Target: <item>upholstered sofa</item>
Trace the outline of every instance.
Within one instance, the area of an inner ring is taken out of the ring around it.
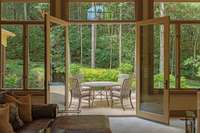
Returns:
[[[14,132],[19,133],[43,133],[43,131],[51,129],[51,133],[58,133],[57,129],[62,133],[68,132],[73,133],[112,133],[109,125],[109,121],[108,117],[104,116],[86,116],[79,115],[77,116],[67,116],[57,117],[57,105],[55,104],[46,104],[42,105],[32,105],[32,122],[26,123],[24,123],[24,126],[16,131]],[[0,92],[0,104],[4,104],[5,103],[3,99],[5,93]]]
[[[32,105],[32,115],[33,121],[30,123],[25,123],[25,125],[23,127],[16,131],[16,133],[38,133],[39,130],[48,128],[49,127],[50,127],[56,117],[56,114],[57,110],[56,112],[57,106],[54,104],[49,104],[47,105]]]
[[[48,128],[52,123],[56,117],[57,113],[57,105],[53,104],[45,104],[41,105],[32,105],[32,117],[33,121],[29,123],[24,123],[24,126],[16,131],[14,132],[19,133],[38,133],[40,130]],[[0,104],[4,104],[4,94],[9,92],[0,92]]]

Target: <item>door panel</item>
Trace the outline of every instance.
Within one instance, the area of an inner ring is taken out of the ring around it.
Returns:
[[[47,14],[45,14],[45,85],[46,99],[46,103],[54,103],[58,105],[60,111],[61,110],[68,110],[68,102],[69,96],[68,91],[69,93],[68,83],[69,77],[68,79],[69,63],[69,48],[68,35],[68,31],[67,26],[68,28],[68,23],[60,19],[50,16]]]
[[[138,116],[148,119],[156,121],[167,124],[169,123],[169,83],[169,61],[168,54],[169,50],[168,46],[169,46],[168,42],[169,36],[169,17],[164,17],[162,18],[142,21],[137,23],[137,80],[137,110],[136,112]]]

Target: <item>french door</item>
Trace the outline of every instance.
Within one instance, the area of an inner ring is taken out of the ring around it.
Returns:
[[[136,23],[137,31],[137,42],[136,47],[137,61],[137,84],[136,82],[137,90],[136,94],[137,96],[137,107],[136,112],[137,116],[147,119],[163,123],[165,124],[169,124],[169,25],[170,21],[169,17],[163,17],[159,18],[141,21]]]
[[[68,24],[67,22],[49,15],[45,13],[45,83],[46,103],[54,103],[58,104],[59,108],[60,109],[64,110],[68,110],[69,88],[68,89],[69,65],[69,52],[68,31]]]

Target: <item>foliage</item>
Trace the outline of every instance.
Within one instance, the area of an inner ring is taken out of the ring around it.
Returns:
[[[133,70],[133,65],[129,64],[125,63],[127,64],[121,64],[119,68],[120,73],[125,74],[130,74]]]
[[[5,79],[6,83],[5,81],[5,87],[10,88],[16,88],[16,85],[19,85],[18,80],[19,79],[16,74],[10,74],[6,76]]]
[[[8,60],[6,66],[5,83],[5,87],[10,88],[21,88],[22,86],[22,80],[23,74],[22,72],[23,64],[21,60]],[[29,68],[28,83],[30,88],[43,88],[44,86],[44,65],[40,62],[30,62]]]
[[[72,75],[76,75],[80,74],[80,72],[81,66],[77,64],[71,64],[70,67],[70,72]]]
[[[119,72],[115,69],[97,69],[85,68],[81,68],[81,72],[84,76],[84,81],[117,81],[117,79]]]
[[[183,70],[183,73],[181,73],[185,76],[189,76],[189,78],[194,79],[200,77],[199,73],[200,71],[199,72],[200,68],[200,56],[195,57],[197,58],[191,57],[189,58],[184,61],[184,66],[185,66]]]
[[[132,64],[134,63],[135,55],[135,24],[122,24],[122,33],[121,37],[119,36],[120,30],[120,24],[104,25],[96,24],[96,67],[105,69],[90,69],[91,61],[91,25],[73,25],[73,24],[69,26],[69,38],[71,57],[71,63],[77,63],[71,66],[71,74],[83,73],[87,81],[94,80],[107,80],[112,81],[116,80],[119,73],[130,73],[133,68]],[[189,87],[199,88],[200,84],[199,80],[200,76],[200,29],[199,25],[181,25],[181,88],[191,88]],[[5,81],[5,85],[11,87],[22,87],[23,55],[23,28],[19,25],[2,25],[3,28],[16,34],[16,36],[9,39],[7,48],[6,49],[7,57]],[[37,26],[29,26],[29,57],[30,61],[29,70],[29,86],[38,87],[43,85],[44,77],[44,67],[41,62],[44,62],[44,26]],[[13,3],[7,2],[2,4],[2,19],[7,20],[42,20],[43,18],[41,13],[44,11],[49,11],[49,5],[42,3]],[[61,27],[54,25],[51,29],[51,50],[52,68],[53,74],[64,74],[64,31]],[[164,13],[172,19],[200,19],[200,7],[199,3],[165,3],[165,9]],[[105,12],[102,19],[113,20],[124,20],[135,19],[133,7],[130,2],[118,3],[104,3]],[[154,30],[154,37],[155,35],[154,46],[155,86],[163,86],[163,75],[159,75],[160,53],[160,27],[156,27]],[[175,27],[171,25],[170,44],[170,69],[171,73],[170,78],[170,86],[175,88],[175,62],[176,58],[175,49]],[[70,5],[70,19],[87,19],[87,10],[91,7],[91,3],[88,2],[81,5],[80,10],[76,3]],[[122,44],[122,64],[119,68],[119,38],[121,38]],[[160,17],[161,3],[155,3],[155,17]],[[86,67],[82,67],[77,64],[80,64]],[[119,14],[121,10],[122,15]],[[82,14],[78,11],[81,10]]]
[[[32,88],[43,88],[44,86],[44,66],[43,68],[40,64],[40,66],[34,67],[31,68],[29,72],[30,72],[29,77],[29,86]]]
[[[20,88],[22,85],[22,68],[23,68],[22,66],[23,64],[21,60],[7,60],[6,68],[5,83],[5,87],[14,88]]]
[[[157,88],[163,88],[164,86],[164,75],[161,73],[159,74],[154,75],[154,87]],[[175,76],[170,74],[169,78],[170,82],[170,88],[175,88],[176,82]],[[186,79],[183,77],[181,77],[181,83],[182,87],[187,87],[188,85]]]

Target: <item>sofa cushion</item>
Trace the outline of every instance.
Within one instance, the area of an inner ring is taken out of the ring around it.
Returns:
[[[48,127],[52,121],[51,119],[37,119],[39,120],[35,120],[29,123],[25,124],[25,126],[22,126],[24,127],[16,131],[16,133],[38,133],[38,131],[40,131],[42,129],[48,128]]]
[[[55,104],[42,104],[40,105],[32,105],[32,115],[33,119],[49,118],[53,118],[52,119],[56,117],[57,111],[57,105]]]
[[[3,94],[7,93],[5,91],[1,91],[0,94],[0,104],[4,104],[5,102],[5,95]]]
[[[7,104],[3,104],[5,105],[0,105],[0,119],[1,117],[0,122],[0,133],[14,133],[13,129],[10,123],[9,122],[9,105]]]

